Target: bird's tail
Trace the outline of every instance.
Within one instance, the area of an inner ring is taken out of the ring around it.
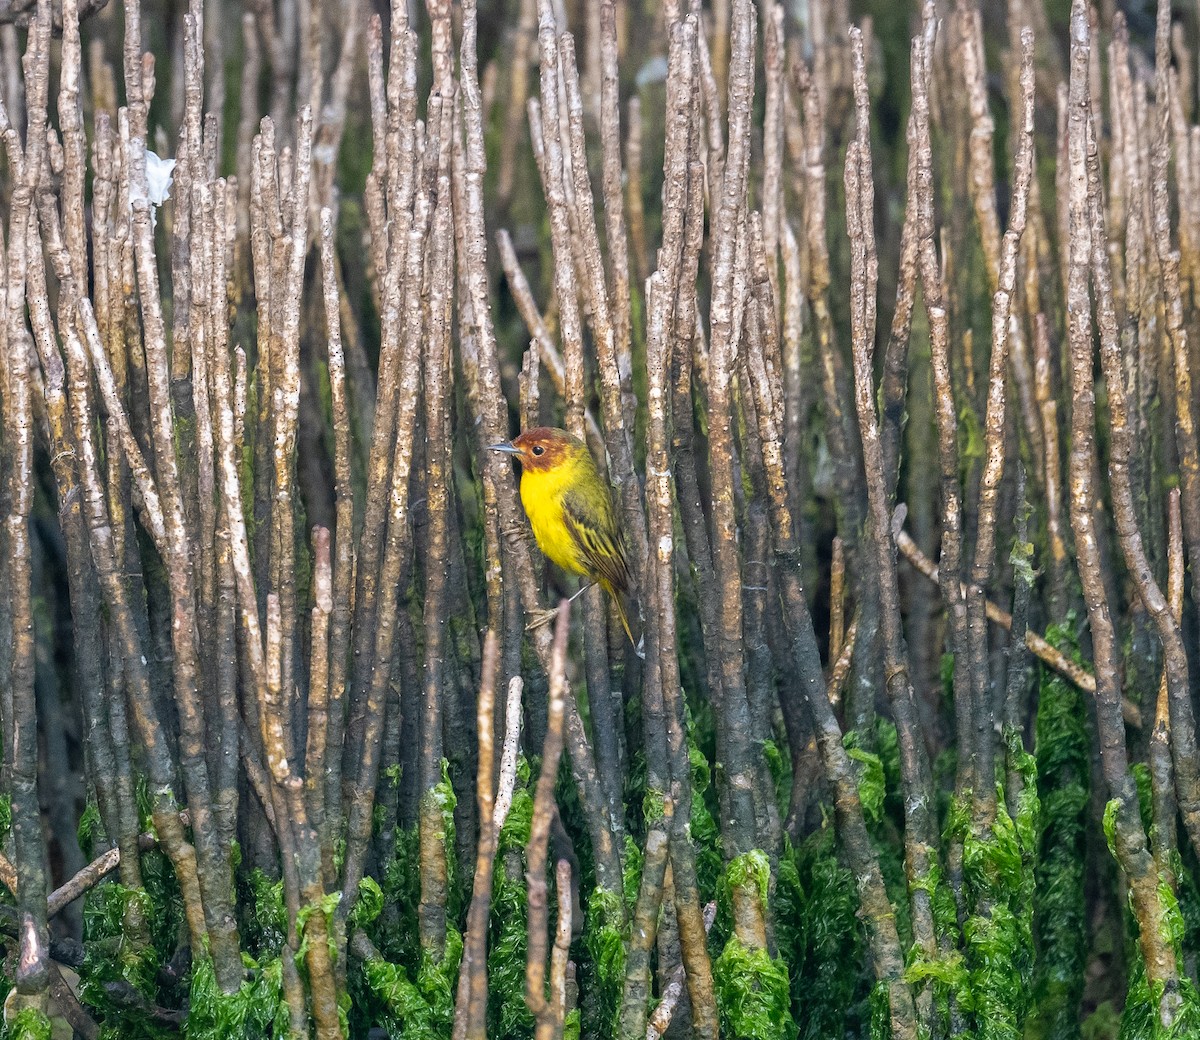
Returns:
[[[613,602],[623,627],[638,656],[644,658],[644,641],[634,636],[630,619],[630,610],[631,606],[636,612],[636,606],[631,597],[626,596],[619,592],[607,581],[600,579],[600,584]]]

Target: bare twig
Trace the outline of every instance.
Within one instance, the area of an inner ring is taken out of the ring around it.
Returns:
[[[540,1040],[550,1040],[561,1033],[561,1020],[556,1020],[557,1002],[553,993],[550,1002],[545,997],[545,982],[548,916],[547,911],[546,875],[549,834],[554,808],[554,788],[563,747],[565,668],[570,609],[566,601],[559,606],[554,638],[554,655],[551,663],[547,729],[542,754],[541,770],[536,787],[530,838],[526,852],[528,907],[528,943],[525,1000],[536,1021],[536,1034]]]
[[[905,857],[915,941],[924,957],[931,960],[938,954],[929,885],[911,883],[940,873],[934,822],[930,813],[932,784],[930,767],[917,722],[915,698],[901,625],[900,602],[879,423],[876,411],[873,366],[876,296],[878,276],[873,217],[874,194],[865,60],[861,30],[853,26],[850,32],[857,117],[857,136],[848,149],[846,164],[847,227],[851,246],[851,296],[855,397],[863,452],[868,502],[868,529],[864,540],[873,582],[878,585],[881,634],[887,691],[898,733],[905,811]],[[927,992],[918,997],[918,1013],[927,1016],[932,1002]]]
[[[1072,380],[1072,448],[1070,460],[1071,520],[1083,592],[1091,627],[1097,674],[1096,711],[1100,730],[1101,768],[1115,809],[1113,834],[1116,856],[1128,879],[1132,906],[1139,923],[1139,942],[1149,980],[1159,988],[1158,1015],[1165,1026],[1174,1020],[1179,1001],[1176,956],[1162,929],[1163,913],[1156,871],[1139,814],[1137,793],[1129,767],[1120,710],[1119,655],[1102,576],[1103,564],[1094,527],[1095,405],[1094,397],[1092,336],[1088,278],[1092,245],[1087,193],[1088,124],[1091,112],[1088,84],[1091,33],[1085,4],[1078,0],[1072,5],[1070,80],[1067,141],[1070,170],[1068,204],[1069,223],[1067,308]]]

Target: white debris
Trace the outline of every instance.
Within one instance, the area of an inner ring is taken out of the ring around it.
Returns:
[[[667,57],[661,55],[657,55],[650,58],[638,71],[636,75],[636,84],[638,88],[651,84],[663,82],[667,79],[668,67]]]
[[[172,185],[173,173],[176,163],[176,159],[162,159],[154,151],[146,149],[146,160],[147,190],[149,201],[156,206],[160,206],[170,197],[169,193]]]

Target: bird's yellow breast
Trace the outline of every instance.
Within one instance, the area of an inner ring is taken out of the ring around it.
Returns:
[[[580,556],[578,544],[563,518],[562,496],[580,478],[579,468],[591,460],[569,459],[552,468],[539,470],[527,468],[523,471],[520,486],[521,499],[539,548],[555,565],[575,574],[588,574],[588,568]]]

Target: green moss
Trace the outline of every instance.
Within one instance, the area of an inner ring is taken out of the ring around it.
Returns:
[[[1079,1006],[1083,991],[1088,945],[1085,894],[1086,835],[1090,755],[1085,706],[1081,691],[1045,667],[1040,674],[1035,747],[1040,803],[1040,851],[1036,867],[1036,887],[1033,900],[1039,954],[1034,983],[1034,1009],[1026,1032],[1030,1040],[1072,1040],[1079,1036]],[[1054,646],[1078,660],[1078,652],[1068,626],[1052,627],[1046,636]]]
[[[789,1040],[797,1035],[797,1028],[791,1014],[788,967],[782,959],[772,959],[765,949],[749,950],[734,936],[727,941],[721,954],[713,964],[714,984],[720,1017],[722,1035],[750,1040]]]
[[[436,836],[441,842],[445,851],[447,896],[447,914],[451,920],[459,917],[465,908],[466,898],[459,884],[455,846],[455,825],[454,816],[457,800],[449,773],[449,763],[444,757],[441,762],[441,780],[425,796],[436,811],[442,827]]]
[[[638,834],[641,830],[645,812],[645,801],[647,794],[647,785],[646,764],[644,750],[639,747],[630,753],[623,784],[626,830]],[[635,706],[626,708],[627,720],[632,714],[634,730],[640,724],[640,698]],[[642,819],[638,818],[638,807],[642,808]]]
[[[437,960],[420,947],[416,911],[420,890],[417,828],[397,829],[393,854],[384,874],[379,897],[367,886],[360,890],[360,904],[367,903],[364,914],[373,918],[366,928],[384,957],[363,964],[356,984],[362,998],[356,1017],[366,1014],[372,1024],[382,1024],[391,1036],[427,1040],[448,1037],[452,1026],[454,993],[463,943],[461,935],[452,925],[447,928],[444,956]],[[443,780],[427,793],[441,814],[444,834],[452,841],[454,795],[443,769]]]
[[[870,1016],[870,1028],[869,1035],[872,1040],[891,1040],[892,1036],[891,1023],[891,1005],[888,985],[882,981],[876,983],[871,991],[869,1000]]]
[[[255,956],[265,958],[282,948],[286,940],[288,930],[287,915],[284,905],[282,879],[272,879],[261,870],[256,868],[249,873],[240,903],[243,908],[244,918],[242,933],[246,948]]]
[[[779,955],[792,966],[793,977],[804,967],[804,886],[800,879],[796,850],[785,836],[783,853],[779,856],[779,868],[775,878],[775,942],[779,949]]]
[[[1184,933],[1184,922],[1174,890],[1166,880],[1160,878],[1158,885],[1158,896],[1161,908],[1160,923],[1160,932],[1175,950],[1177,957],[1181,952],[1181,945]]]
[[[862,747],[860,734],[854,729],[845,734],[843,741],[849,755],[857,764],[857,780],[860,800],[868,823],[875,824],[882,821],[886,791],[885,776],[882,761],[879,755]]]
[[[1116,822],[1121,806],[1119,799],[1113,798],[1106,803],[1102,824],[1103,830],[1110,855],[1115,859],[1117,858],[1116,833]]]
[[[795,847],[787,842],[780,857],[772,911],[779,955],[790,968],[792,1012],[803,1040],[824,1040],[829,1037],[861,1036],[870,1013],[867,1002],[872,980],[863,926],[859,918],[857,888],[852,873],[838,862],[834,829],[826,826]]]
[[[792,770],[789,756],[785,755],[776,741],[768,739],[761,742],[761,751],[772,780],[777,808],[781,816],[786,816],[790,798],[792,779]]]
[[[1035,861],[1038,853],[1042,818],[1041,799],[1038,788],[1038,763],[1034,756],[1025,750],[1021,733],[1011,728],[1006,728],[1004,735],[1008,767],[1020,775],[1022,786],[1017,802],[1014,823],[1018,844],[1027,866]]]
[[[615,1026],[624,980],[626,953],[626,932],[623,925],[624,917],[620,896],[597,887],[587,897],[587,902],[583,943],[592,963],[589,981],[599,1021],[583,1021],[583,1028],[588,1036],[606,1036]]]
[[[428,955],[423,955],[417,978],[418,988],[426,1000],[433,1020],[442,1025],[447,1036],[453,1023],[454,1007],[454,996],[463,946],[462,933],[450,926],[447,930],[444,956],[437,961]]]
[[[555,795],[563,825],[572,839],[579,866],[578,880],[582,889],[586,891],[595,881],[595,863],[591,840],[590,822],[579,797],[579,791],[572,776],[568,756],[564,755],[560,763],[555,786]],[[553,890],[553,878],[548,882]],[[633,806],[640,805],[640,799]]]
[[[995,818],[988,829],[972,824],[969,795],[953,799],[947,827],[948,836],[962,842],[963,897],[968,910],[962,931],[965,948],[966,978],[946,972],[940,980],[958,984],[955,995],[959,1008],[972,1014],[978,1040],[1017,1040],[1022,1036],[1030,1002],[1034,959],[1032,897],[1033,879],[1028,867],[1032,852],[1023,852],[1017,826],[1006,810],[1002,787],[998,785]],[[1036,819],[1036,809],[1028,804],[1023,828],[1028,832]]]
[[[756,888],[764,908],[766,908],[770,876],[770,866],[767,856],[762,850],[754,849],[732,860],[725,873],[724,886],[727,891],[743,887],[752,886]]]
[[[916,946],[911,945],[904,975],[905,981],[915,985],[932,984],[933,997],[943,1019],[948,1016],[950,998],[954,998],[962,1005],[970,1002],[970,975],[964,954],[957,949],[941,950],[934,958],[925,957]],[[958,912],[953,893],[940,868],[934,864],[924,876],[914,879],[910,888],[929,892],[935,931],[939,937],[958,935]]]
[[[1144,762],[1133,763],[1130,770],[1133,776],[1138,797],[1139,814],[1142,822],[1143,829],[1149,834],[1154,824],[1153,799],[1153,788],[1149,766]]]
[[[433,1007],[419,985],[411,981],[404,967],[384,960],[372,960],[363,965],[363,976],[367,989],[379,1006],[379,1022],[387,1029],[389,1036],[406,1040],[442,1040],[448,1033],[438,1014],[439,1008]]]
[[[420,945],[417,928],[417,907],[421,897],[419,837],[415,827],[397,827],[394,832],[391,853],[380,874],[379,886],[383,893],[383,907],[379,915],[367,928],[367,933],[385,959],[403,964],[409,971],[415,973],[419,962]]]
[[[904,981],[912,985],[920,985],[930,981],[936,983],[947,991],[959,996],[967,991],[969,983],[969,974],[966,968],[963,955],[957,951],[952,951],[942,956],[930,959],[914,956],[905,968]]]
[[[1117,1040],[1120,1029],[1121,1014],[1115,1008],[1113,1001],[1107,1000],[1098,1005],[1096,1009],[1080,1024],[1079,1033],[1083,1040]]]
[[[372,877],[365,877],[359,882],[358,896],[353,908],[350,912],[349,918],[352,925],[358,927],[365,927],[378,918],[383,908],[384,895],[379,885]]]
[[[1184,924],[1184,932],[1181,944],[1185,956],[1194,960],[1200,945],[1200,873],[1196,867],[1195,857],[1189,845],[1185,845],[1181,853],[1175,853],[1174,872],[1177,882],[1177,892],[1179,905]]]
[[[331,963],[337,960],[337,947],[334,928],[332,927],[334,914],[343,894],[340,891],[326,893],[319,901],[301,906],[298,911],[296,924],[300,939],[300,945],[294,956],[297,968],[303,969],[309,950],[309,937],[307,933],[307,922],[314,914],[321,913],[326,917],[326,933]]]
[[[903,825],[903,803],[899,743],[895,724],[886,718],[877,716],[875,722],[875,748],[879,756],[883,771],[885,791],[888,799],[888,811],[898,826]]]
[[[8,1040],[50,1040],[51,1034],[51,1023],[45,1014],[36,1008],[27,1007],[21,1009],[4,1031],[4,1037]]]
[[[663,792],[654,790],[647,790],[643,799],[643,814],[646,826],[650,826],[665,815],[665,796]]]
[[[248,1040],[266,1040],[287,1035],[289,1022],[282,986],[282,969],[278,957],[271,958],[263,966],[253,965],[248,977],[235,993],[224,994],[217,985],[211,959],[204,956],[193,963],[187,1031],[188,1037],[198,1040],[215,1040],[234,1036]]]
[[[500,833],[493,885],[488,956],[489,988],[489,1036],[508,1037],[518,1040],[533,1036],[534,1022],[524,1001],[524,990],[527,941],[527,899],[522,855],[530,834],[533,808],[533,800],[528,788],[530,770],[526,759],[520,758],[518,765],[518,778],[510,812]],[[506,867],[512,863],[512,873]]]
[[[81,850],[86,858],[90,860],[95,857],[95,839],[97,835],[103,833],[103,825],[100,815],[98,806],[94,798],[89,798],[86,804],[77,827],[77,839]],[[4,836],[0,836],[1,842]]]
[[[977,1029],[976,1036],[983,1040],[1016,1040],[1021,1037],[1028,1000],[1025,982],[1031,962],[1020,941],[1020,924],[1008,905],[999,903],[982,912],[969,916],[963,926],[970,968],[970,1009],[974,1012]]]
[[[489,985],[489,1035],[509,1037],[519,1040],[533,1036],[534,1023],[524,999],[524,988],[527,942],[527,899],[524,879],[519,870],[511,877],[506,870],[503,862],[498,862],[493,892],[488,959]]]
[[[695,847],[697,883],[701,901],[708,902],[715,898],[723,867],[723,859],[719,829],[708,801],[711,794],[711,771],[706,757],[694,743],[689,743],[689,756],[693,792],[690,823],[691,836]]]
[[[982,893],[993,894],[1017,892],[1023,883],[1021,851],[1016,836],[1016,828],[1006,810],[1000,805],[990,833],[974,834],[968,831],[964,841],[963,866],[965,882]]]
[[[627,833],[624,842],[623,870],[622,883],[627,916],[632,917],[639,892],[644,862],[643,848]]]
[[[138,1005],[154,1003],[168,1007],[182,997],[181,993],[159,993],[158,969],[165,961],[157,944],[147,947],[125,935],[123,927],[127,912],[133,909],[161,935],[161,909],[144,889],[130,889],[112,879],[97,885],[84,899],[83,916],[85,957],[80,972],[80,997],[100,1022],[120,1023],[121,1036],[136,1040],[159,1040],[173,1034]],[[167,957],[175,949],[171,944]]]
[[[1163,988],[1161,983],[1151,983],[1146,975],[1144,962],[1140,954],[1140,947],[1135,946],[1129,986],[1119,1032],[1120,1040],[1174,1040],[1178,1038],[1190,1038],[1200,1035],[1200,1001],[1192,979],[1181,971],[1174,1020],[1170,1028],[1163,1027],[1159,1011]],[[1185,932],[1185,921],[1173,889],[1165,879],[1160,879],[1157,888],[1160,916],[1157,926],[1160,935],[1170,943],[1178,960],[1182,957]]]
[[[1181,976],[1174,1021],[1170,1027],[1163,1027],[1159,1014],[1160,1000],[1163,990],[1162,983],[1150,983],[1146,976],[1143,964],[1139,957],[1133,966],[1124,1009],[1120,1019],[1119,1040],[1189,1040],[1200,1035],[1200,1002],[1193,982],[1185,975]]]
[[[930,893],[932,911],[935,929],[939,935],[953,935],[957,927],[957,909],[950,886],[946,882],[941,868],[934,864],[925,875],[912,879],[911,888],[915,890],[923,890]]]

